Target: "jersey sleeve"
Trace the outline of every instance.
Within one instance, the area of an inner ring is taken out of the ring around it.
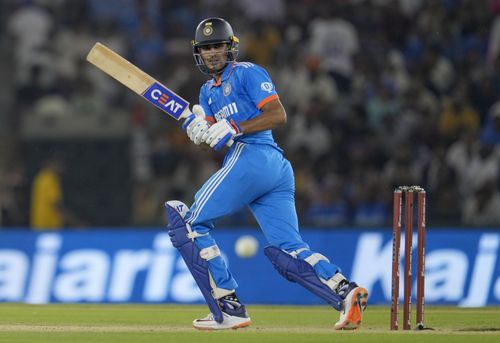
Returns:
[[[257,108],[260,109],[266,104],[271,101],[278,98],[278,94],[277,93],[274,85],[267,71],[263,68],[254,64],[252,67],[246,68],[244,70],[244,80],[243,84],[245,85],[246,91],[249,96]]]
[[[205,119],[209,122],[213,123],[216,121],[208,102],[208,98],[206,94],[207,87],[205,85],[201,87],[199,97],[199,103],[203,108],[206,116]]]

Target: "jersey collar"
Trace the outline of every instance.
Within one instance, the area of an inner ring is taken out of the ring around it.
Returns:
[[[212,81],[209,86],[209,88],[211,88],[215,86],[219,86],[223,83],[222,82],[227,80],[230,76],[232,72],[235,62],[232,63],[227,65],[224,69],[219,82],[218,83],[214,76],[211,81]]]

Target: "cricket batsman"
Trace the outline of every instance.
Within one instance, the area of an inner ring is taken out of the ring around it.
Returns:
[[[318,252],[313,251],[300,235],[294,197],[295,186],[292,166],[272,137],[272,129],[286,123],[286,113],[270,77],[264,68],[250,62],[237,62],[239,41],[228,22],[220,18],[208,18],[199,23],[192,43],[194,59],[199,70],[211,78],[200,88],[199,105],[193,105],[193,113],[182,125],[193,144],[207,144],[216,150],[234,142],[228,150],[221,168],[209,178],[196,194],[194,202],[190,208],[179,201],[173,200],[166,203],[168,222],[168,229],[173,245],[178,249],[201,291],[211,312],[208,316],[192,321],[195,329],[206,330],[234,329],[249,326],[251,321],[245,307],[236,294],[237,284],[222,257],[218,245],[211,235],[216,220],[233,213],[248,205],[269,243],[263,251],[279,273],[288,280],[299,284],[325,301],[340,312],[340,318],[334,325],[334,329],[357,329],[360,325],[368,298],[367,290],[348,280],[341,273],[340,268]]]

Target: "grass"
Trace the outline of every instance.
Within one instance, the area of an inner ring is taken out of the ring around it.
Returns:
[[[46,305],[0,304],[0,342],[16,343],[35,342],[93,342],[117,342],[121,343],[138,342],[144,343],[155,342],[194,342],[213,343],[236,342],[370,342],[452,342],[500,342],[500,308],[496,307],[469,309],[446,307],[427,307],[425,315],[426,324],[434,330],[390,332],[389,328],[389,307],[369,307],[364,317],[362,328],[356,332],[336,331],[332,328],[338,316],[331,308],[320,306],[303,307],[293,306],[264,306],[250,305],[249,309],[252,319],[252,324],[249,328],[232,331],[214,332],[200,332],[191,327],[192,319],[207,314],[206,306],[152,305]]]

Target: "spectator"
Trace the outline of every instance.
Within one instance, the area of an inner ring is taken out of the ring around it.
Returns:
[[[419,160],[409,144],[406,144],[399,147],[395,154],[391,159],[387,161],[383,168],[383,176],[385,181],[391,189],[393,189],[401,185],[418,185],[421,181],[421,165],[419,165]]]
[[[498,145],[500,142],[500,101],[492,106],[490,110],[490,116],[485,126],[481,131],[480,136],[480,140],[483,144],[492,145]]]
[[[74,216],[69,209],[65,206],[62,188],[62,176],[65,166],[63,159],[59,156],[53,155],[45,160],[42,167],[33,180],[31,191],[31,204],[30,225],[33,230],[43,230],[50,229],[54,230],[61,229],[66,226],[75,225],[82,225],[83,223]]]
[[[353,223],[358,226],[383,226],[389,222],[390,210],[384,200],[384,185],[372,181],[357,186],[356,189],[354,215]]]
[[[305,111],[311,102],[318,99],[328,107],[333,108],[338,96],[334,79],[321,68],[320,59],[314,56],[304,56],[299,53],[293,53],[290,57],[290,61],[281,69],[279,74],[280,96],[285,98],[287,103],[295,111]]]
[[[277,23],[281,22],[284,18],[285,12],[285,1],[281,0],[239,0],[235,2],[238,4],[238,11],[245,12],[245,15],[249,18],[251,22],[255,22],[261,20],[273,23]]]
[[[357,29],[352,23],[345,19],[345,13],[340,10],[334,12],[330,6],[322,12],[323,17],[317,18],[312,21],[309,28],[310,34],[310,53],[319,57],[323,64],[325,69],[335,78],[339,91],[344,93],[350,90],[353,71],[353,57],[359,50],[359,41]],[[336,16],[330,16],[330,12],[336,13]]]
[[[244,50],[246,57],[245,59],[260,65],[272,65],[277,56],[280,39],[280,34],[275,25],[260,21],[254,24],[254,28],[244,40],[245,41]]]
[[[500,16],[498,13],[497,15],[491,26],[490,32],[489,43],[488,60],[490,63],[494,63],[494,62],[500,55]]]
[[[343,197],[342,185],[341,185],[333,179],[327,178],[323,183],[305,213],[304,220],[307,223],[319,226],[335,226],[348,224],[350,220],[350,212],[349,205]]]
[[[462,222],[467,225],[484,226],[496,226],[500,225],[500,193],[498,192],[497,183],[493,178],[489,180],[484,180],[482,184],[477,186],[477,189],[467,198],[463,207],[463,213]]]
[[[472,194],[489,180],[496,179],[499,177],[499,163],[497,154],[496,154],[493,145],[477,144],[476,147],[473,151],[469,162],[465,169],[460,172],[460,182],[463,198],[466,198]]]
[[[40,54],[47,46],[55,26],[53,17],[46,8],[29,2],[24,5],[20,5],[9,18],[7,25],[9,34],[12,40],[13,54],[17,64],[17,71],[16,75],[23,81],[27,72],[29,72],[34,63],[38,60]]]
[[[142,22],[138,36],[133,39],[133,45],[132,49],[135,63],[145,71],[151,73],[158,69],[160,60],[163,56],[164,51],[162,38],[155,29],[155,28],[150,22]]]
[[[461,215],[460,209],[462,205],[460,201],[461,198],[459,190],[456,186],[457,182],[457,173],[446,160],[447,148],[445,144],[441,142],[435,145],[431,154],[431,158],[425,170],[425,187],[429,201],[433,206],[429,208],[429,214],[435,218],[432,222],[439,223],[454,223]],[[461,162],[465,164],[468,162]]]
[[[428,86],[436,95],[440,96],[448,94],[452,88],[456,77],[456,73],[453,68],[453,66],[449,59],[444,56],[434,47],[426,52],[422,66],[427,76],[427,80]]]
[[[441,135],[442,133],[443,138],[453,141],[458,138],[460,132],[464,129],[478,130],[480,121],[477,112],[471,107],[467,101],[466,95],[460,91],[454,94],[451,99],[444,101],[443,110],[442,110],[439,124]]]
[[[460,134],[458,139],[448,147],[445,156],[446,163],[452,170],[456,177],[461,196],[465,193],[465,189],[466,185],[464,183],[463,175],[479,149],[479,144],[477,140],[477,131],[470,129],[464,129]]]
[[[375,95],[366,101],[366,112],[369,125],[375,130],[381,127],[384,120],[387,117],[396,115],[400,109],[400,104],[395,95],[394,85],[388,82],[382,82],[382,84],[378,86]]]
[[[16,164],[5,170],[0,170],[0,227],[22,227],[28,225],[28,207],[27,184],[24,169],[22,166]]]
[[[295,149],[299,147],[305,147],[314,158],[318,158],[322,154],[327,153],[330,147],[331,139],[331,135],[326,126],[320,119],[321,114],[328,110],[327,106],[318,99],[312,99],[312,100],[305,112],[299,112],[291,120],[289,139],[287,143],[290,148]]]

